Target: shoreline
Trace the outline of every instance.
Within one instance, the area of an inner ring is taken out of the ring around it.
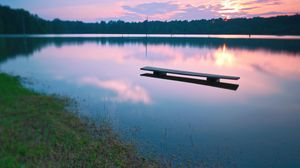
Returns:
[[[206,39],[204,38],[219,39],[255,39],[276,40],[300,40],[300,35],[287,35],[289,34],[284,35],[254,34],[125,34],[127,33],[122,34],[118,33],[114,34],[91,34],[87,33],[85,34],[0,34],[0,38],[183,38],[181,39],[187,38]]]
[[[69,100],[37,93],[23,87],[18,77],[14,77],[0,72],[0,163],[0,167],[129,167],[162,167],[155,161],[146,159],[139,155],[134,146],[121,141],[115,133],[108,127],[98,128],[79,119],[76,115],[65,108],[69,104]],[[96,133],[97,136],[93,136],[91,132]]]

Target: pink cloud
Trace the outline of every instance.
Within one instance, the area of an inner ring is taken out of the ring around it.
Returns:
[[[79,20],[91,22],[105,20],[144,21],[148,16],[150,20],[176,20],[183,19],[185,20],[206,19],[222,17],[228,17],[232,18],[239,17],[247,17],[260,16],[265,17],[279,15],[288,15],[298,13],[300,12],[300,3],[296,0],[217,0],[206,1],[192,0],[157,1],[149,0],[132,0],[118,1],[114,0],[104,1],[89,0],[85,1],[82,0],[64,1],[53,0],[45,3],[37,3],[33,4],[34,1],[29,0],[28,3],[20,2],[8,2],[4,5],[9,5],[12,7],[16,6],[19,8],[24,8],[45,18],[51,20],[55,18],[59,18],[65,20]]]

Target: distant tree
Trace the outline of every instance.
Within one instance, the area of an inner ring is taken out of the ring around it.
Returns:
[[[254,34],[293,35],[300,35],[300,15],[298,14],[291,16],[280,16],[267,18],[255,17],[250,19],[246,18],[224,19],[220,18],[208,20],[201,19],[203,20],[182,21],[178,20],[170,21],[148,21],[148,20],[141,22],[125,22],[120,20],[96,23],[86,23],[79,21],[64,21],[57,19],[50,21],[39,18],[37,15],[33,15],[22,9],[10,9],[9,7],[0,5],[0,34],[40,34],[53,33],[58,34],[67,33],[65,34],[74,33],[108,33],[115,34],[113,33],[126,34],[167,34]]]
[[[4,25],[2,17],[0,17],[0,34],[4,34],[5,33],[4,29]]]

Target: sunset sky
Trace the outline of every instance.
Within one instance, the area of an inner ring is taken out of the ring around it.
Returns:
[[[0,5],[7,5],[13,8],[23,8],[46,19],[50,19],[59,18],[65,20],[79,20],[91,22],[106,20],[144,21],[147,17],[151,20],[184,20],[207,19],[223,17],[231,18],[240,17],[251,17],[258,16],[265,17],[277,15],[288,15],[300,13],[300,4],[299,0],[165,0],[156,1],[154,0],[125,0],[121,1],[113,0],[53,0],[49,1],[33,0],[0,0]]]

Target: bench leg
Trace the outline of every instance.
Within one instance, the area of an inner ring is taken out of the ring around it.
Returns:
[[[218,78],[209,78],[208,76],[207,81],[212,83],[216,83],[220,82],[220,79]]]
[[[154,71],[153,74],[159,76],[166,76],[166,73],[162,72],[160,72]]]

